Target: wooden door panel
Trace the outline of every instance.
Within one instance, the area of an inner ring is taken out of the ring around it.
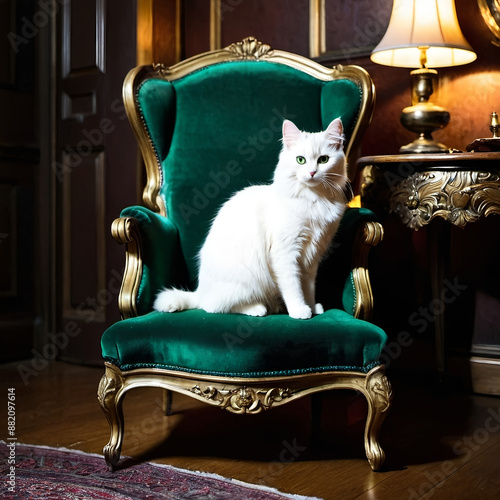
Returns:
[[[64,276],[63,283],[63,313],[65,318],[81,319],[83,313],[90,309],[95,311],[96,307],[89,298],[105,286],[105,264],[106,260],[104,214],[104,152],[90,154],[83,162],[80,167],[64,175],[63,186],[63,259]],[[99,319],[104,320],[104,314],[99,314]]]
[[[69,0],[61,6],[59,30],[60,50],[59,87],[60,109],[58,120],[58,202],[59,252],[60,258],[58,279],[60,286],[58,305],[59,329],[69,340],[58,354],[62,359],[89,364],[101,364],[100,338],[105,328],[119,317],[117,306],[118,277],[124,265],[124,250],[110,237],[110,222],[120,214],[114,207],[122,207],[137,203],[137,148],[124,114],[121,99],[121,87],[126,74],[135,64],[135,24],[136,0]]]
[[[82,132],[94,130],[98,125],[103,106],[103,89],[106,72],[105,63],[105,0],[72,0],[62,6],[61,25],[61,35],[62,47],[61,61],[62,125],[60,141],[64,145],[76,147],[82,139]]]
[[[69,75],[81,73],[105,73],[104,61],[105,47],[104,33],[105,25],[105,0],[87,0],[83,1],[73,0],[66,11],[67,23],[64,28],[70,44],[70,48],[67,52],[67,70]]]
[[[34,346],[36,274],[34,241],[35,225],[35,188],[37,172],[39,168],[39,150],[34,126],[35,116],[35,40],[23,37],[23,20],[33,18],[33,6],[31,2],[17,2],[13,0],[0,0],[0,27],[3,37],[0,46],[0,106],[2,118],[0,122],[0,337],[1,341],[0,362],[22,359],[28,357]]]

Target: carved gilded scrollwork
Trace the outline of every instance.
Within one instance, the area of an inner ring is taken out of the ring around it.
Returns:
[[[373,396],[374,405],[382,412],[386,412],[390,408],[392,401],[393,395],[392,388],[386,375],[380,375],[379,376],[373,377],[369,379],[369,384],[370,390]]]
[[[169,76],[171,72],[169,68],[169,67],[162,63],[153,63],[152,67],[155,72],[160,76],[164,77],[168,77]]]
[[[371,371],[368,375],[366,381],[366,395],[369,409],[365,429],[365,450],[367,458],[373,470],[379,470],[385,459],[385,454],[380,445],[378,438],[381,426],[392,404],[393,395],[391,386],[385,374],[383,367],[379,366]]]
[[[468,223],[493,213],[500,213],[500,179],[498,174],[493,172],[469,171],[440,171],[436,170],[416,173],[404,179],[396,186],[391,199],[390,210],[398,214],[407,226],[414,229],[418,229],[429,223],[434,217],[441,217],[459,227],[463,227]]]
[[[109,377],[107,371],[102,377],[99,383],[98,390],[98,400],[101,406],[106,413],[109,413],[110,409],[110,404],[113,400],[116,393],[117,387],[117,381],[115,377]]]
[[[487,26],[493,35],[493,39],[491,41],[495,46],[500,46],[500,0],[478,0],[478,3],[481,14]]]
[[[111,230],[113,236],[117,242],[127,244],[126,261],[124,275],[118,299],[118,304],[122,319],[137,316],[137,310],[136,306],[137,296],[142,275],[142,253],[141,234],[137,220],[133,218],[122,217],[114,220]]]
[[[288,398],[292,395],[292,391],[286,387],[286,389],[280,388],[274,388],[267,391],[263,399],[263,403],[265,408],[270,408],[274,402],[280,402]]]
[[[227,47],[227,50],[232,53],[236,56],[243,59],[258,59],[262,57],[272,53],[272,50],[270,45],[261,42],[253,37],[247,37],[241,41],[232,44]]]
[[[103,452],[106,462],[110,471],[114,470],[119,461],[123,439],[124,424],[122,406],[118,394],[123,385],[123,380],[119,371],[107,365],[105,373],[100,381],[98,389],[98,400],[102,409],[104,412],[110,426],[110,439],[107,445],[104,447]]]
[[[368,257],[370,249],[380,243],[383,238],[383,226],[377,222],[369,221],[359,228],[353,252],[352,272],[355,290],[356,291],[353,315],[357,318],[367,320],[371,318],[373,307],[373,297],[368,268]]]
[[[191,388],[191,392],[203,397],[209,402],[229,411],[233,413],[249,413],[254,414],[270,408],[274,403],[282,401],[292,395],[291,390],[282,388],[260,389],[253,389],[245,386],[231,389],[220,389],[213,386],[208,386],[202,390],[198,384]]]
[[[227,379],[193,376],[168,370],[145,368],[122,372],[119,368],[109,363],[105,363],[106,371],[99,385],[98,397],[111,429],[111,437],[104,449],[105,459],[111,471],[118,465],[123,440],[124,426],[122,407],[124,397],[130,389],[153,386],[184,394],[237,414],[255,414],[317,392],[334,389],[344,389],[360,391],[366,398],[368,405],[368,412],[364,436],[365,450],[371,467],[375,470],[379,470],[383,463],[385,456],[378,440],[379,430],[392,404],[392,390],[386,377],[383,365],[375,367],[367,374],[359,372],[340,372],[314,373],[297,376],[280,378],[276,380],[266,379]]]

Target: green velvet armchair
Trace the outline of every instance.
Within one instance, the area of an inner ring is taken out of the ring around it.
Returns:
[[[351,66],[328,68],[306,58],[272,48],[251,37],[224,48],[193,57],[170,67],[157,65],[134,68],[123,83],[125,108],[141,149],[147,175],[143,206],[126,207],[111,228],[115,240],[126,244],[126,266],[118,303],[123,319],[106,330],[101,340],[105,371],[98,388],[98,399],[111,427],[111,437],[103,452],[111,471],[119,462],[124,430],[123,398],[130,389],[149,386],[164,388],[170,394],[181,393],[237,414],[254,414],[318,392],[333,389],[353,389],[365,395],[368,405],[364,439],[367,458],[374,471],[380,469],[385,455],[378,441],[379,429],[391,405],[392,392],[379,359],[387,337],[381,329],[369,322],[373,301],[367,268],[368,250],[380,241],[384,232],[369,210],[348,207],[330,251],[318,272],[317,295],[326,311],[308,320],[294,320],[284,313],[257,318],[234,314],[211,314],[197,309],[170,314],[153,311],[152,305],[158,291],[169,286],[195,288],[197,279],[196,256],[218,207],[233,193],[249,185],[271,181],[280,148],[282,120],[291,118],[301,130],[320,131],[339,115],[345,125],[347,158],[352,160],[363,132],[370,121],[374,103],[374,88],[370,77],[362,68]]]

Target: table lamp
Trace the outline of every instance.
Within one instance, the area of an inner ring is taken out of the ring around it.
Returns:
[[[454,0],[395,0],[386,34],[372,52],[370,60],[379,64],[399,67],[418,68],[410,72],[412,79],[412,105],[402,110],[401,122],[408,129],[420,135],[416,140],[400,149],[400,153],[429,153],[442,152],[448,149],[445,145],[436,142],[432,137],[432,132],[445,127],[449,123],[450,116],[447,110],[434,104],[429,100],[437,83],[437,70],[427,68],[454,66],[470,63],[476,59],[475,53],[461,32],[456,13]]]

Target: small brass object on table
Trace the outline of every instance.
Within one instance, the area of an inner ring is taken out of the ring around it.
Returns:
[[[483,152],[500,151],[500,124],[497,112],[493,112],[491,115],[489,128],[494,137],[488,138],[482,138],[474,140],[473,142],[467,145],[466,150],[473,152]]]
[[[493,138],[498,138],[500,137],[498,134],[500,130],[500,126],[497,113],[493,112],[491,116],[490,129],[493,135]]]

